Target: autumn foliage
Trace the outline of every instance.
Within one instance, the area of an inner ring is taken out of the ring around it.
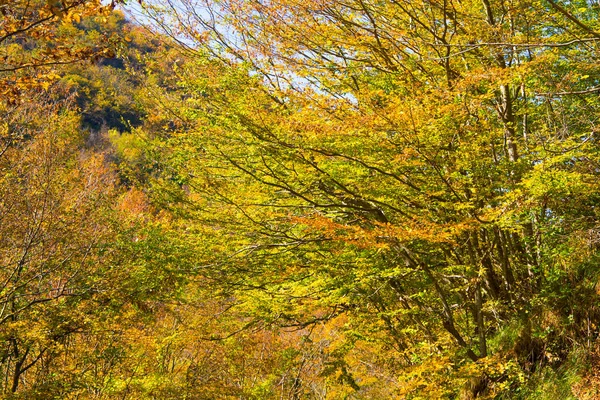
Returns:
[[[597,388],[599,274],[598,179],[600,161],[597,130],[600,23],[597,4],[588,2],[526,1],[223,0],[146,1],[129,9],[137,25],[101,2],[47,2],[36,11],[25,3],[1,7],[6,18],[0,36],[4,60],[0,164],[1,259],[0,282],[0,372],[3,393],[14,398],[351,398],[594,398]]]

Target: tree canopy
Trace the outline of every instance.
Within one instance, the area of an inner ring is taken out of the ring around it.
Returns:
[[[0,374],[3,392],[17,398],[316,398],[594,398],[596,392],[599,310],[598,134],[600,78],[597,55],[600,38],[599,5],[585,1],[323,0],[169,0],[145,2],[135,10],[145,13],[137,26],[98,1],[15,3],[0,6],[5,19],[0,38],[5,67],[0,67],[0,79],[5,83],[0,180],[1,256],[0,285]]]

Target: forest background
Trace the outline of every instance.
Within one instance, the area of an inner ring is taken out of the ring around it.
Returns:
[[[600,115],[599,4],[590,1],[526,0],[269,0],[167,0],[128,4],[95,0],[0,0],[0,391],[6,399],[268,399],[423,399],[454,398],[593,399],[599,397],[600,191],[600,156],[596,123]]]

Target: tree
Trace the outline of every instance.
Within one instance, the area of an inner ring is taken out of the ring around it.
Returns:
[[[77,305],[100,289],[93,280],[95,276],[94,265],[102,262],[101,250],[109,230],[103,214],[114,192],[114,176],[104,164],[102,156],[80,153],[78,149],[77,120],[72,114],[59,114],[55,104],[48,103],[43,97],[29,107],[22,107],[6,124],[8,129],[22,127],[23,140],[15,145],[7,146],[0,161],[2,168],[2,188],[0,192],[2,220],[1,260],[0,321],[2,339],[2,392],[16,392],[29,369],[36,370],[38,364],[45,364],[58,354],[70,336],[83,328],[83,315],[78,315]]]
[[[595,129],[598,84],[595,51],[599,37],[595,6],[551,1],[502,3],[478,2],[281,1],[251,2],[237,0],[221,2],[167,2],[166,8],[148,8],[160,26],[177,25],[178,40],[199,56],[197,62],[177,66],[182,88],[187,97],[179,114],[196,123],[196,131],[172,136],[169,166],[176,179],[165,184],[186,198],[186,209],[204,246],[206,278],[243,304],[255,318],[282,326],[306,327],[343,314],[349,317],[347,338],[351,344],[376,337],[394,350],[404,380],[416,382],[414,391],[431,389],[420,380],[424,365],[450,395],[469,374],[478,379],[471,390],[501,392],[517,382],[520,371],[530,371],[554,358],[564,360],[569,349],[568,341],[583,343],[596,337],[595,328],[580,330],[584,320],[597,327],[594,262],[598,158]],[[514,343],[506,339],[509,331],[517,331]],[[556,320],[568,328],[560,333]]]
[[[99,137],[107,132],[89,132],[90,126],[83,123],[77,90],[85,90],[85,75],[75,67],[52,64],[53,76],[42,76],[50,65],[30,64],[2,76],[11,82],[14,96],[3,97],[0,104],[0,251],[0,397],[14,399],[83,398],[112,398],[115,394],[131,396],[128,382],[135,376],[134,356],[128,334],[136,327],[147,325],[151,327],[156,309],[177,296],[185,279],[186,255],[168,235],[142,191],[124,187],[113,161],[119,158],[118,151],[94,141],[89,137]],[[66,22],[63,14],[60,24],[51,17],[47,32],[62,33],[66,44],[80,43],[84,39],[93,42],[103,35],[103,27],[88,20]],[[57,36],[42,37],[32,29],[11,36],[18,42],[6,45],[5,51],[14,50],[24,57],[42,57],[35,51],[57,46]],[[93,111],[106,106],[107,88],[97,85],[104,90],[97,94],[90,90],[85,101]],[[128,32],[121,14],[107,17],[110,34],[125,36]],[[91,68],[107,82],[110,68],[99,64]],[[32,85],[19,86],[29,79]],[[130,90],[128,81],[123,86]]]
[[[1,91],[3,101],[11,103],[17,102],[30,88],[41,87],[48,88],[49,84],[59,76],[54,69],[60,65],[105,57],[114,53],[107,36],[103,38],[85,35],[85,32],[74,27],[84,18],[92,16],[108,16],[117,3],[123,3],[123,1],[114,1],[104,6],[100,0],[71,0],[63,1],[51,0],[45,1],[39,0],[33,1],[18,0],[0,2],[0,12],[2,16],[0,24],[0,49],[1,53],[0,74],[0,82],[4,89]]]

